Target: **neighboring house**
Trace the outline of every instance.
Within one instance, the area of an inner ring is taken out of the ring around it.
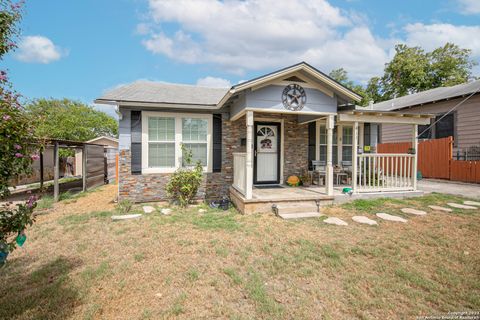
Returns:
[[[419,139],[433,139],[451,136],[454,138],[454,154],[457,150],[462,151],[475,146],[480,147],[480,79],[472,82],[448,87],[441,87],[378,103],[373,105],[372,109],[378,111],[398,111],[412,113],[422,113],[433,114],[435,117],[430,120],[432,124],[436,122],[433,126],[429,124],[422,126],[418,126],[419,134],[423,132]],[[410,140],[410,131],[407,126],[399,124],[383,124],[381,127],[381,143],[408,141]],[[443,116],[463,100],[472,94],[470,98],[452,112],[440,119]]]
[[[86,141],[88,143],[100,145],[102,145],[107,148],[108,148],[118,149],[119,144],[118,139],[111,137],[105,136],[102,136]],[[77,176],[81,176],[82,174],[82,158],[83,154],[81,149],[76,149],[75,154],[75,175]],[[117,152],[112,152],[115,153]]]
[[[242,212],[271,211],[272,202],[279,201],[280,194],[293,201],[306,200],[329,201],[333,199],[334,183],[349,175],[357,178],[350,181],[355,193],[379,191],[416,191],[416,170],[413,166],[415,155],[411,154],[398,156],[396,161],[403,164],[403,182],[394,184],[390,173],[386,166],[387,159],[384,155],[362,154],[365,137],[371,138],[371,123],[396,123],[409,124],[414,134],[416,126],[430,122],[430,116],[359,110],[354,107],[361,97],[307,63],[303,62],[236,85],[230,88],[215,88],[141,81],[119,87],[109,91],[95,101],[99,103],[116,105],[119,115],[119,198],[138,202],[166,200],[165,186],[172,172],[182,166],[182,144],[192,150],[194,160],[200,160],[204,164],[205,178],[199,195],[208,199],[229,196]],[[305,175],[312,166],[312,160],[317,160],[315,169],[326,178],[325,186],[313,192],[302,189],[278,189],[290,175]]]

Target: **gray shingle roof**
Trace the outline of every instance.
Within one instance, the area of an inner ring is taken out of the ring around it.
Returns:
[[[161,103],[183,104],[202,105],[216,105],[224,96],[228,92],[229,88],[215,88],[190,85],[165,83],[146,81],[138,81],[121,86],[108,91],[96,100],[134,102]]]
[[[387,111],[391,111],[427,103],[453,98],[470,94],[476,91],[479,92],[480,86],[480,79],[472,82],[448,87],[441,87],[417,93],[397,98],[374,104],[373,106],[373,110]]]

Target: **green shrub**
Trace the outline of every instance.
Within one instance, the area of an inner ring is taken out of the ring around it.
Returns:
[[[117,205],[116,204],[116,209],[119,213],[124,214],[128,213],[132,208],[132,204],[133,205],[131,201],[127,199],[125,199],[120,201],[119,201]]]
[[[186,207],[195,197],[202,181],[202,176],[203,168],[201,162],[199,161],[192,167],[192,154],[190,150],[187,150],[182,144],[182,149],[186,166],[178,169],[174,172],[166,186],[166,192],[171,199],[182,207]]]

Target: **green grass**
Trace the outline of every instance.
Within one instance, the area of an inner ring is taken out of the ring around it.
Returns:
[[[234,284],[239,285],[243,283],[242,279],[235,269],[231,268],[224,268],[223,271],[226,275],[230,277]]]
[[[47,209],[51,209],[52,208],[54,204],[54,200],[53,196],[45,195],[41,197],[41,198],[37,203],[36,209],[41,210]]]
[[[88,266],[81,274],[82,278],[83,279],[85,283],[89,283],[93,281],[101,279],[106,276],[111,272],[111,268],[108,262],[104,261],[97,266],[95,267]]]
[[[91,213],[83,214],[74,214],[62,217],[58,221],[59,224],[65,226],[79,225],[87,223],[90,219],[94,219],[96,218],[103,219],[111,216],[113,212],[105,211],[96,211]]]
[[[187,298],[187,296],[186,294],[182,292],[174,301],[168,313],[172,314],[170,315],[178,316],[184,313],[185,311],[184,304]]]
[[[265,281],[257,271],[250,270],[248,279],[245,285],[245,289],[247,290],[248,296],[255,304],[256,308],[260,314],[270,317],[276,318],[282,316],[283,312],[283,307],[279,304],[268,294],[267,290],[264,285]]]
[[[197,269],[193,268],[189,270],[188,270],[186,274],[187,278],[190,282],[194,282],[198,280],[200,276],[200,272]]]

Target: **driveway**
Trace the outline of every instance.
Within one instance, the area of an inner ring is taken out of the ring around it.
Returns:
[[[443,193],[462,196],[472,198],[480,199],[480,184],[473,184],[465,183],[442,180],[426,179],[418,181],[418,189],[428,193],[433,192]]]

